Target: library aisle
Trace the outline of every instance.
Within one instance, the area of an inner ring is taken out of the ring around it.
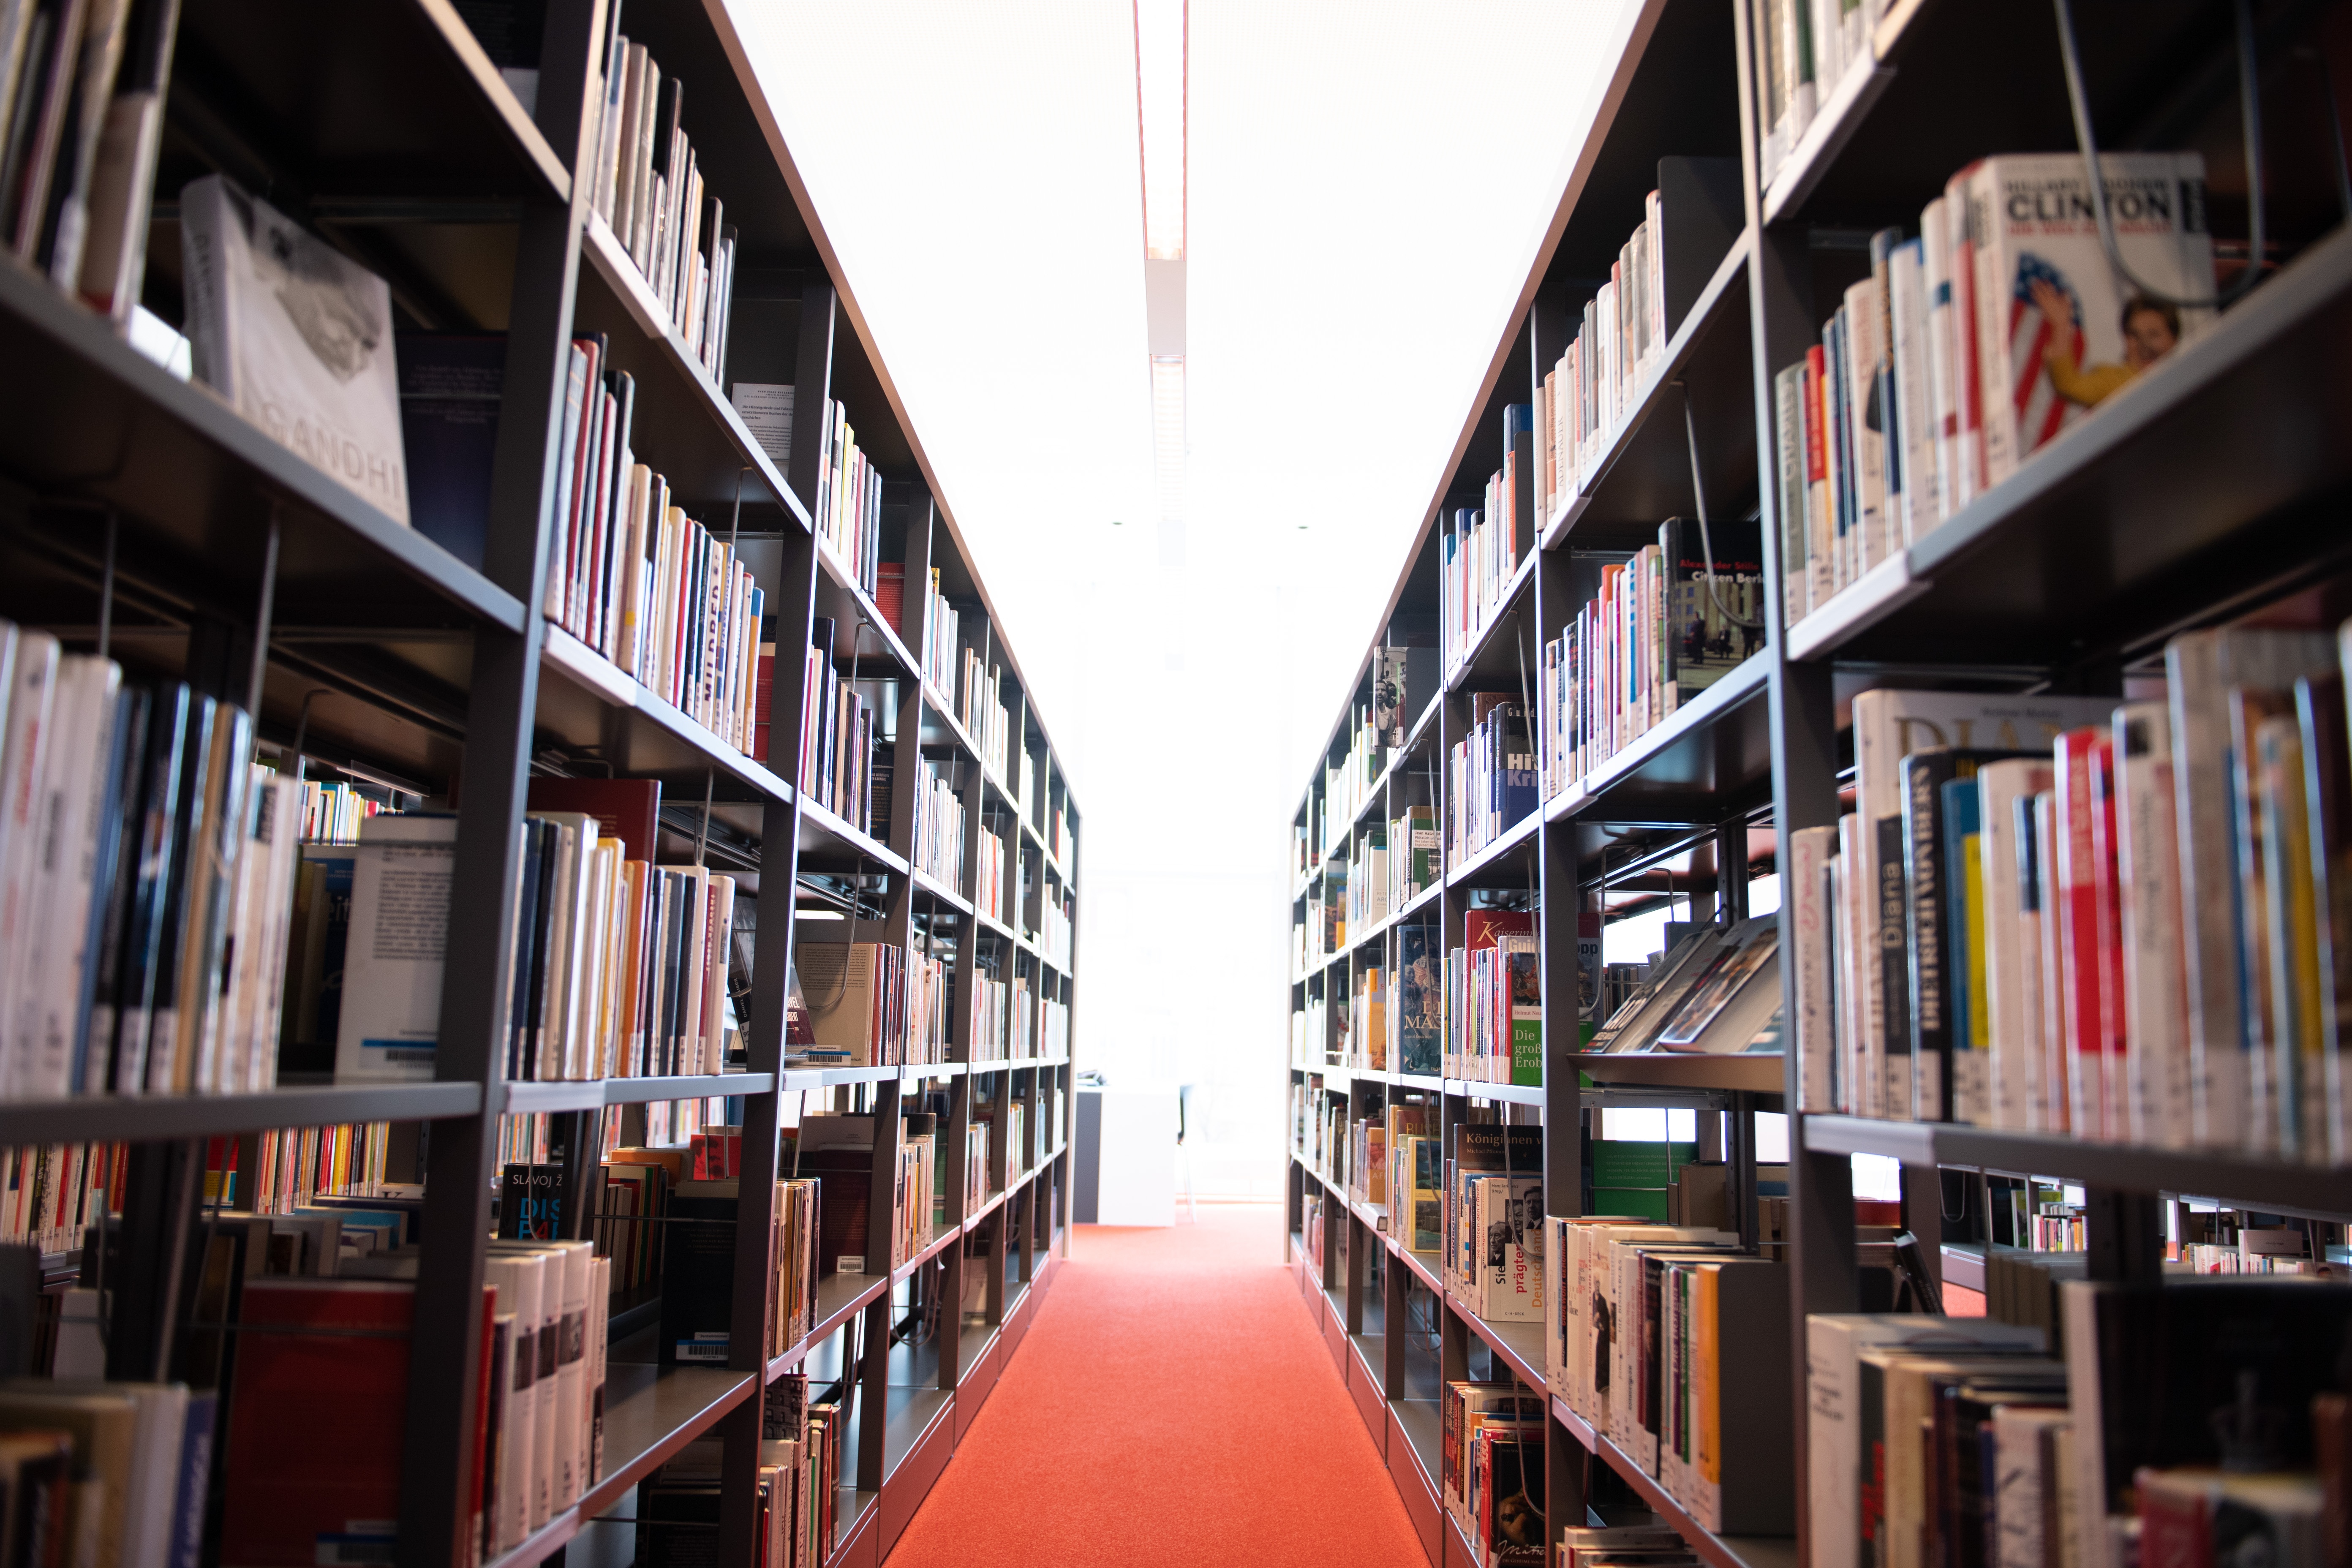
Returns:
[[[1296,1274],[1280,1263],[1279,1208],[1270,1205],[1202,1205],[1197,1222],[1163,1228],[1076,1226],[1072,1248],[1024,1347],[890,1557],[892,1568],[991,1568],[997,1564],[1203,1565],[1256,1562],[1381,1568],[1425,1562],[1412,1527],[1344,1388],[1317,1359],[1313,1323],[1298,1309]],[[1227,1325],[1220,1336],[1197,1332],[1208,1320]]]

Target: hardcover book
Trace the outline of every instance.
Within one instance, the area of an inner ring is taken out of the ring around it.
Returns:
[[[192,182],[179,195],[188,330],[196,376],[221,393],[243,416],[403,525],[411,520],[389,292],[384,281],[217,174]]]

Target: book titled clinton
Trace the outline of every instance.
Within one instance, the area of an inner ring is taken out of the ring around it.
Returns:
[[[239,414],[404,526],[410,521],[402,417],[386,283],[281,214],[217,174],[190,183],[180,195],[188,331],[194,375],[222,394]]]

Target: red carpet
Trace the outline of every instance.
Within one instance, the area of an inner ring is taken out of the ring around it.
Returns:
[[[1421,1544],[1281,1258],[1277,1207],[1201,1205],[1198,1222],[1164,1229],[1077,1226],[1072,1248],[1017,1353],[940,1480],[887,1560],[887,1568],[1074,1568],[1090,1563],[1140,1568],[1211,1568],[1261,1563],[1293,1568],[1426,1568]]]

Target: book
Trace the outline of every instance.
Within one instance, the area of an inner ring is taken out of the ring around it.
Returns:
[[[1844,1521],[1844,1527],[1821,1531],[1814,1550],[1821,1568],[1856,1568],[1864,1515],[1862,1491],[1869,1464],[1865,1419],[1874,1428],[1882,1417],[1865,1410],[1862,1371],[1864,1355],[1876,1348],[2040,1352],[2044,1342],[2041,1330],[1982,1319],[1959,1319],[1904,1314],[1811,1314],[1806,1321],[1807,1482],[1811,1519]]]
[[[2233,1282],[2215,1280],[2187,1289],[2070,1280],[2062,1289],[2078,1518],[2076,1549],[2084,1563],[2110,1564],[2111,1518],[2126,1513],[2134,1480],[2146,1471],[2192,1466],[2245,1473],[2309,1470],[2315,1457],[2312,1398],[2326,1387],[2352,1312],[2352,1289],[2300,1280]],[[2168,1359],[2162,1379],[2145,1375],[2153,1346],[2195,1344],[2199,1354]]]
[[[1397,1038],[1394,1059],[1402,1072],[1434,1077],[1442,1071],[1444,991],[1433,932],[1423,926],[1401,924],[1395,934],[1397,972],[1392,986],[1391,1014],[1396,1022]]]
[[[243,416],[400,524],[410,521],[389,292],[383,281],[222,175],[208,175],[185,186],[179,195],[187,320],[196,377],[219,391]]]
[[[222,1458],[226,1488],[221,1516],[221,1553],[235,1562],[294,1568],[329,1553],[389,1550],[396,1517],[415,1287],[394,1282],[263,1278],[245,1281],[240,1310],[241,1334]],[[335,1443],[320,1443],[316,1434],[329,1428],[342,1434]],[[346,1331],[330,1335],[301,1332],[314,1329]]]
[[[414,814],[371,818],[353,858],[352,910],[336,1045],[335,1072],[339,1082],[422,1081],[431,1079],[439,1024],[439,1005],[457,826],[454,815]]]
[[[2032,806],[2033,797],[2053,788],[2051,766],[2037,758],[1987,763],[1977,773],[1980,879],[1986,939],[1982,1013],[1987,1040],[1990,1125],[2015,1130],[2034,1130],[2045,1125],[2041,944],[2042,910]]]
[[[1854,949],[1883,955],[1884,963],[1856,964],[1860,1024],[1855,1113],[1913,1120],[1915,1086],[1908,1011],[1909,968],[1906,945],[1901,763],[1906,754],[1936,746],[2015,752],[2037,751],[2072,726],[2105,722],[2114,704],[2103,699],[2007,696],[1874,689],[1856,694],[1853,705],[1859,857],[1843,868],[1850,887],[1858,892]]]
[[[1955,175],[1969,206],[1966,237],[1954,237],[1973,276],[1978,373],[1985,388],[1979,433],[1985,484],[1999,484],[2026,458],[2200,327],[2210,311],[2146,302],[2115,272],[2102,247],[2082,157],[2065,153],[1984,159]],[[2205,225],[2203,161],[2196,153],[2102,153],[2099,173],[2122,258],[2135,276],[2174,299],[2204,300],[2214,288],[2211,239]]]
[[[504,334],[402,333],[395,339],[401,423],[412,525],[475,570],[482,569],[488,532],[492,468],[495,458],[507,346]]]

